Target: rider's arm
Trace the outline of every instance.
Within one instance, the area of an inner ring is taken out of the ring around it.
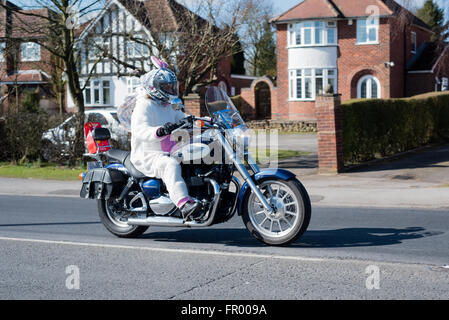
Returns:
[[[162,137],[158,137],[156,133],[160,126],[153,126],[152,121],[151,110],[146,99],[140,99],[136,102],[136,106],[133,112],[132,116],[131,127],[132,135],[137,138],[148,142],[155,141],[159,141]]]

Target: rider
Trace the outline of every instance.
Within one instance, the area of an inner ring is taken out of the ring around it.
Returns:
[[[164,66],[151,71],[142,78],[142,89],[138,96],[131,120],[131,162],[138,170],[147,176],[162,179],[166,186],[172,201],[180,210],[184,219],[196,218],[201,209],[200,203],[189,196],[186,184],[182,177],[181,166],[175,158],[169,156],[170,149],[176,144],[170,138],[171,133],[178,128],[178,122],[188,116],[183,112],[172,108],[170,103],[179,95],[177,76],[173,72]]]

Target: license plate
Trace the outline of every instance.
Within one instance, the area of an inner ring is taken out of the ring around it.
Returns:
[[[101,168],[101,166],[98,162],[94,161],[96,162],[88,162],[87,165],[89,171],[92,170],[96,169]]]

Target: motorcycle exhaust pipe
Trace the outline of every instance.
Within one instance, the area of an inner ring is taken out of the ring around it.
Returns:
[[[202,228],[211,226],[215,218],[221,194],[221,190],[220,187],[216,181],[211,179],[205,179],[205,181],[210,183],[214,190],[214,203],[207,217],[206,221],[202,222],[192,221],[184,221],[183,219],[170,217],[155,216],[147,217],[143,219],[135,218],[128,218],[128,225],[139,226],[171,227],[191,227]]]

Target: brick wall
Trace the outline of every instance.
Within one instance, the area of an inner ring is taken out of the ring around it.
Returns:
[[[316,108],[318,132],[318,147],[319,169],[319,174],[335,174],[341,172],[344,168],[343,143],[342,120],[342,112],[340,95],[327,95],[317,97],[316,104]]]

